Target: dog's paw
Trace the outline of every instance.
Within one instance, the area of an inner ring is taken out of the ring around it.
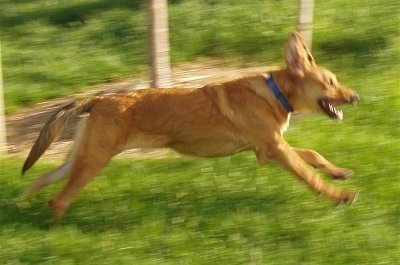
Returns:
[[[350,192],[345,194],[342,199],[341,202],[344,203],[352,205],[358,200],[359,192],[357,191],[353,191],[355,192]]]
[[[55,223],[59,223],[62,219],[65,214],[66,208],[67,210],[67,206],[62,205],[58,203],[53,198],[52,200],[48,201],[48,205],[50,206],[54,222]]]
[[[341,180],[345,180],[348,179],[354,175],[354,172],[352,170],[348,169],[341,169],[332,173],[331,176],[335,179]]]

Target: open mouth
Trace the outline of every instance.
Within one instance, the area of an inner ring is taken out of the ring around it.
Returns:
[[[341,121],[343,118],[343,114],[342,110],[338,110],[334,105],[339,105],[345,103],[340,100],[336,100],[325,98],[324,98],[319,101],[319,104],[322,109],[330,118]]]

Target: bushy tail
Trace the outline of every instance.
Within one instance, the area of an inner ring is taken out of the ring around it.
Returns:
[[[51,116],[49,120],[44,125],[25,162],[22,169],[22,175],[30,168],[31,168],[40,157],[47,149],[53,141],[58,134],[64,129],[68,121],[77,116],[83,113],[89,112],[95,102],[93,98],[73,102],[63,107]]]

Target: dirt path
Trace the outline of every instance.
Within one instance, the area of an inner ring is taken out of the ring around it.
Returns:
[[[42,126],[54,111],[65,104],[71,101],[72,97],[43,102],[19,111],[15,114],[11,115],[6,118],[7,128],[8,154],[15,155],[26,156],[33,143],[36,139]],[[265,67],[252,67],[241,69],[237,69],[221,65],[215,62],[209,62],[205,63],[199,62],[199,63],[183,65],[173,70],[172,76],[173,86],[178,87],[199,87],[208,83],[232,79],[254,73],[264,72],[269,69]],[[79,96],[114,93],[118,91],[149,87],[149,83],[138,78],[132,78],[126,80],[95,87],[84,94]],[[69,149],[74,132],[76,123],[78,119],[70,123],[57,141],[53,143],[44,156],[64,155]]]

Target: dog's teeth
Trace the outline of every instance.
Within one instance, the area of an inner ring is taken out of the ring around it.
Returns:
[[[343,118],[343,112],[344,111],[341,110],[337,111],[337,115],[340,120],[344,119]]]

